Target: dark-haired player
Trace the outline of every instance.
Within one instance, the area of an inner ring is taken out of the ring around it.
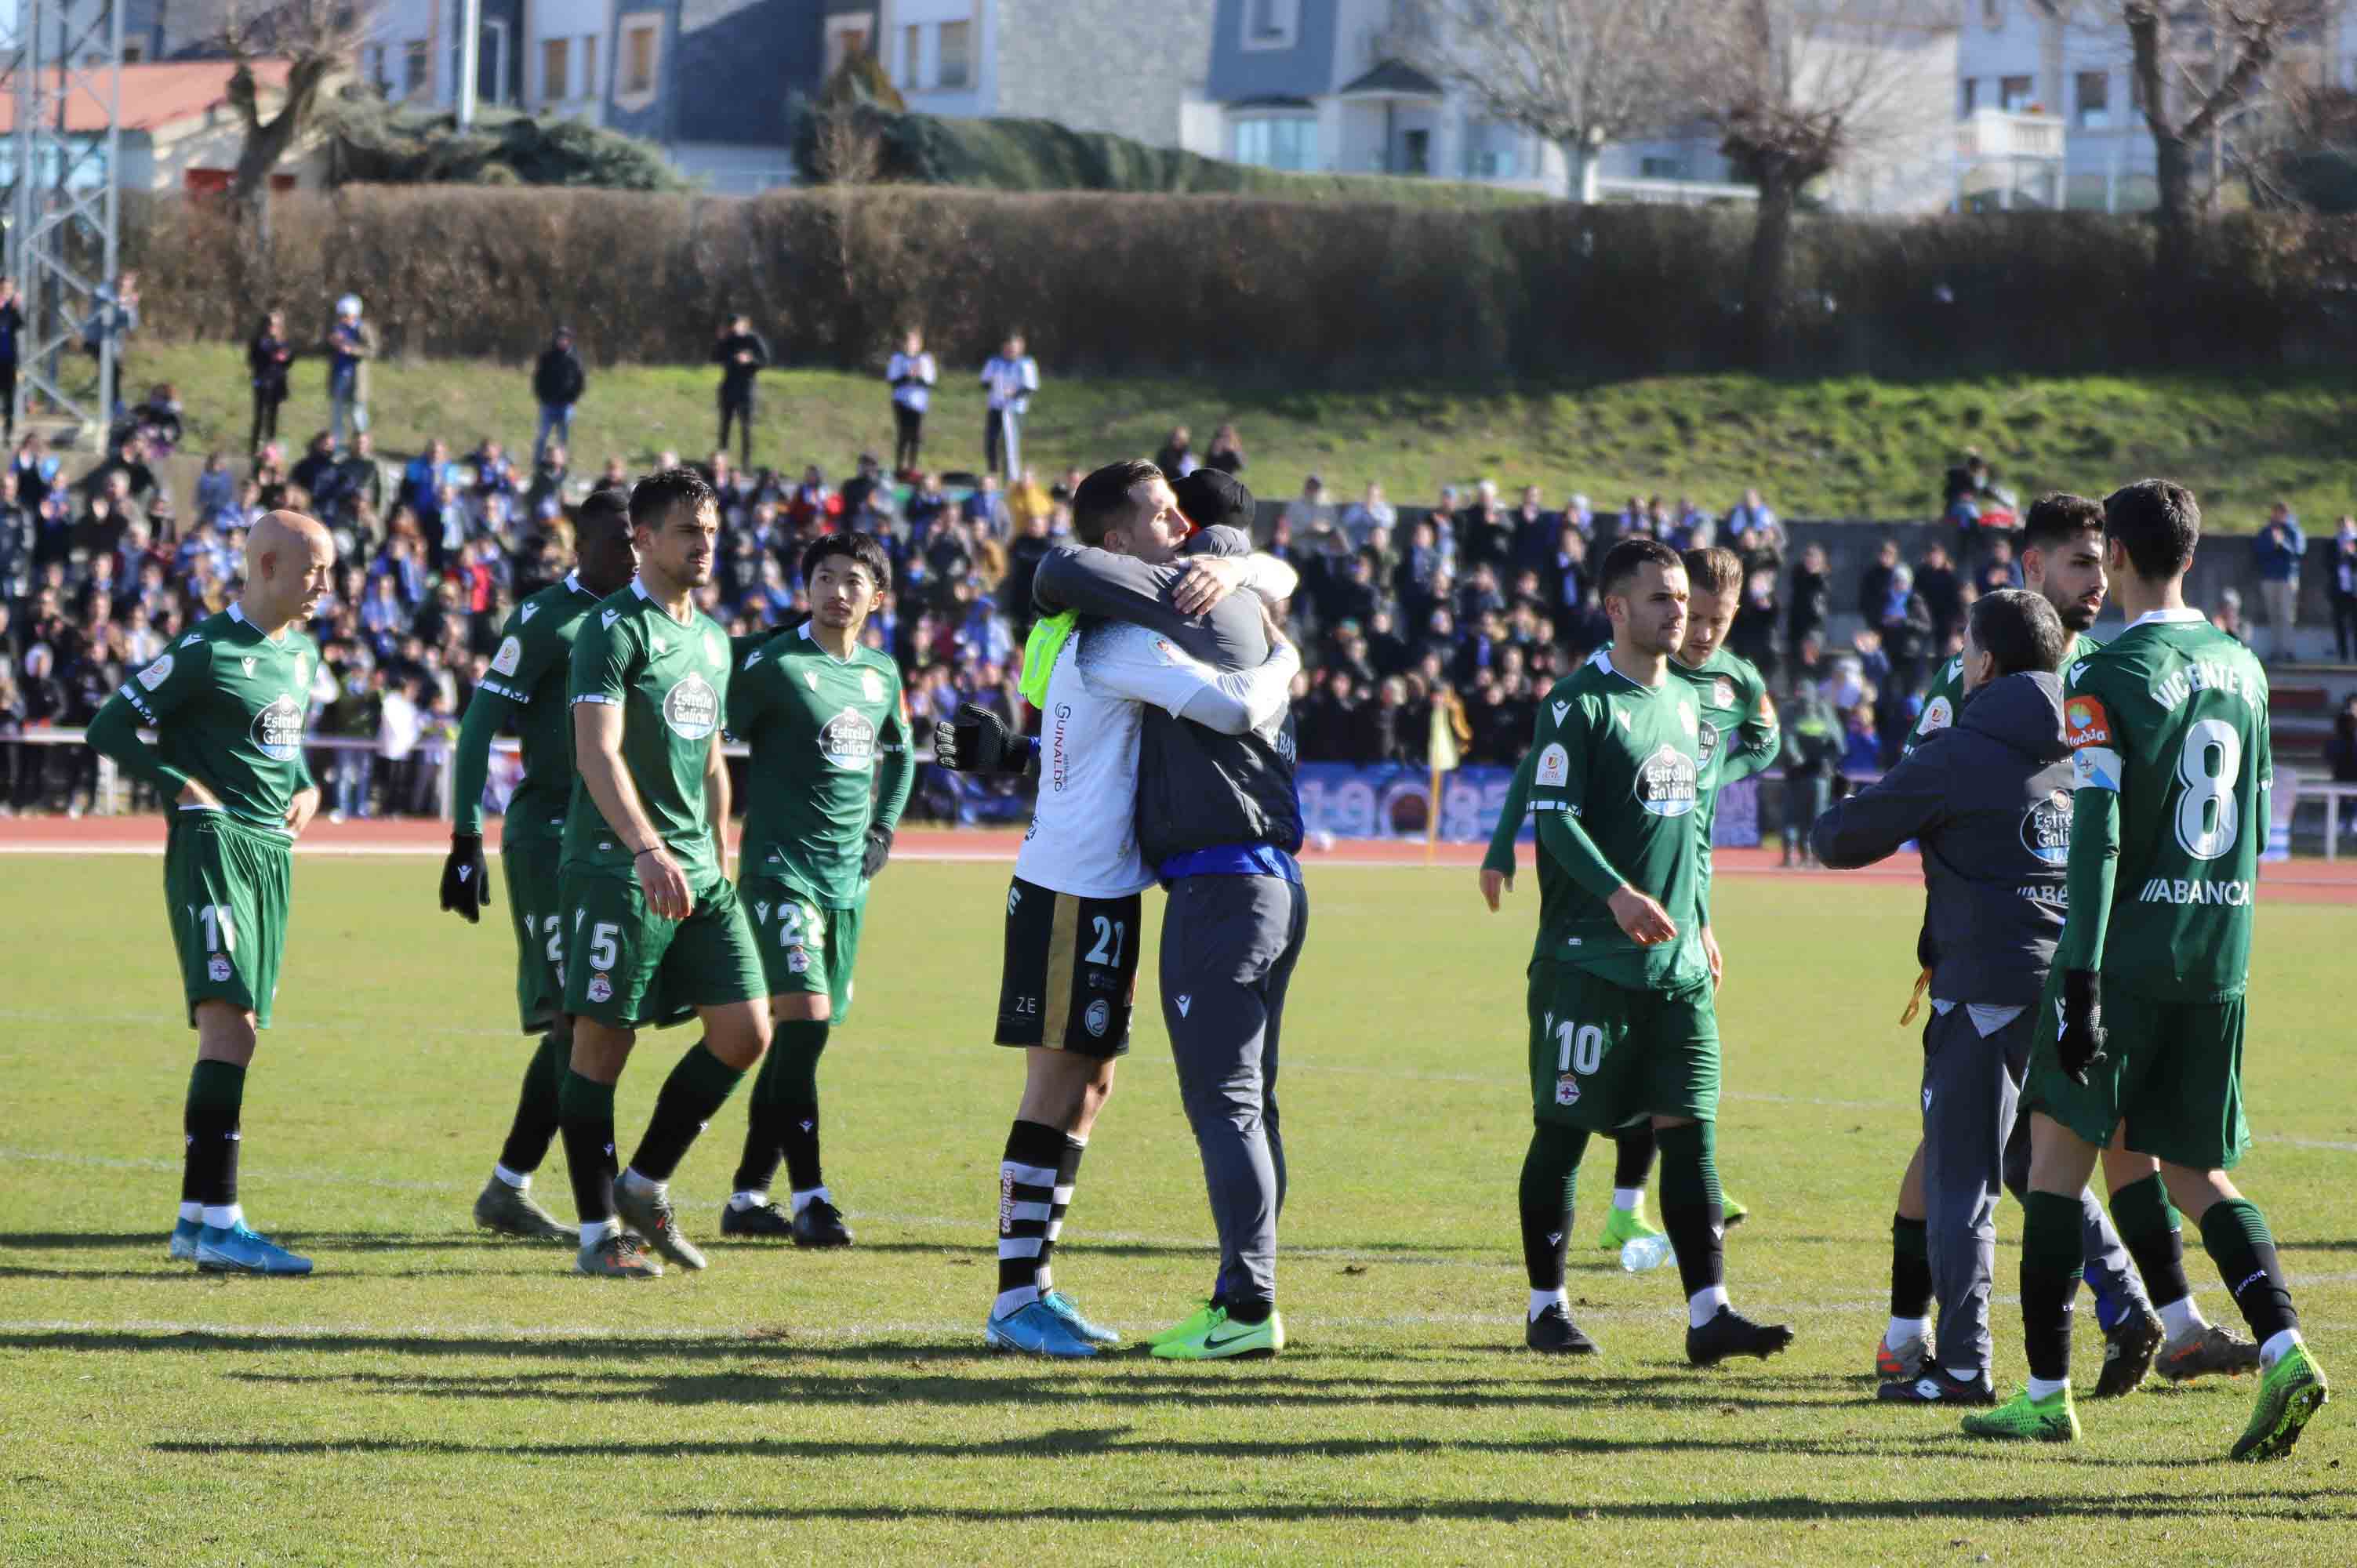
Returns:
[[[476,923],[490,899],[484,857],[482,801],[493,736],[511,728],[520,740],[522,773],[501,821],[500,860],[517,944],[517,998],[522,1029],[542,1038],[524,1075],[517,1110],[490,1177],[473,1206],[476,1224],[505,1235],[577,1243],[576,1229],[561,1224],[531,1198],[531,1180],[558,1132],[560,1090],[572,1050],[572,1021],[563,1011],[565,929],[559,893],[564,823],[573,788],[572,715],[566,694],[571,652],[587,616],[601,601],[628,585],[638,564],[625,495],[599,490],[583,503],[576,529],[576,565],[563,580],[527,597],[510,615],[490,670],[468,703],[453,756],[455,821],[440,887],[441,907]]]
[[[812,614],[807,621],[739,644],[729,699],[729,728],[752,749],[737,886],[759,942],[774,1025],[771,1048],[752,1090],[744,1149],[720,1226],[723,1235],[783,1237],[802,1247],[845,1247],[854,1240],[823,1179],[816,1069],[832,1027],[849,1019],[862,917],[870,881],[883,869],[913,777],[899,673],[889,655],[861,644],[861,632],[891,580],[887,553],[872,535],[854,532],[823,535],[807,547],[801,564]],[[782,1159],[789,1176],[791,1209],[773,1204],[768,1191]]]
[[[560,1092],[560,1127],[582,1228],[576,1269],[598,1277],[647,1278],[661,1274],[640,1238],[685,1268],[702,1269],[704,1254],[678,1233],[667,1183],[695,1138],[769,1045],[767,992],[753,934],[725,868],[729,781],[720,751],[732,653],[725,632],[694,607],[694,590],[710,582],[719,524],[716,497],[699,475],[673,467],[640,481],[629,506],[640,564],[630,586],[601,602],[579,632],[568,668],[577,776],[566,820],[560,895],[565,937],[565,1011],[575,1018],[572,1060]],[[641,1026],[681,1022],[693,1012],[706,1031],[664,1081],[647,1132],[628,1168],[615,1174],[614,1088]]]
[[[2184,603],[2183,580],[2199,542],[2200,511],[2191,493],[2169,481],[2147,480],[2116,490],[2104,500],[2106,564],[2129,627],[2100,654],[2071,667],[2063,717],[2075,777],[2067,915],[2043,1003],[2023,1101],[2032,1112],[2032,1154],[2020,1272],[2030,1380],[2006,1406],[1964,1422],[1969,1435],[2070,1442],[2080,1434],[2068,1379],[2072,1301],[2079,1284],[2078,1192],[2101,1157],[2124,1232],[2158,1298],[2177,1294],[2162,1277],[2181,1255],[2175,1213],[2189,1213],[2259,1345],[2264,1372],[2254,1414],[2229,1455],[2255,1460],[2286,1454],[2329,1395],[2324,1369],[2303,1343],[2289,1288],[2265,1219],[2225,1176],[2249,1144],[2239,1079],[2257,862],[2267,831],[2272,772],[2266,676],[2255,658]],[[2158,1172],[2149,1204],[2128,1201]]]
[[[1530,969],[1528,1005],[1534,1133],[1523,1169],[1519,1209],[1535,1317],[1563,1310],[1574,1349],[1593,1348],[1569,1322],[1561,1290],[1574,1180],[1589,1135],[1649,1120],[1661,1150],[1663,1217],[1690,1310],[1686,1356],[1698,1366],[1736,1355],[1771,1356],[1791,1343],[1789,1326],[1755,1324],[1733,1311],[1723,1283],[1723,1216],[1713,1146],[1720,1074],[1719,1041],[1696,901],[1703,850],[1691,820],[1702,791],[1702,716],[1692,688],[1670,668],[1685,635],[1689,596],[1684,562],[1664,543],[1640,537],[1618,542],[1605,557],[1598,584],[1615,636],[1608,652],[1555,684],[1544,702],[1534,736],[1531,804],[1538,818],[1539,931]]]

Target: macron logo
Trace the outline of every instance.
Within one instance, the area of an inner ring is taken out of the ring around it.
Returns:
[[[1557,702],[1550,704],[1555,725],[1560,725],[1564,723],[1571,704],[1566,702]]]
[[[1191,995],[1182,994],[1175,997],[1175,1004],[1182,1017],[1187,1016],[1189,1013],[1191,1005]]]
[[[519,607],[520,622],[528,623],[540,607],[535,603],[528,601]]]
[[[601,626],[606,628],[610,628],[619,618],[620,611],[617,609],[608,609],[601,613]]]

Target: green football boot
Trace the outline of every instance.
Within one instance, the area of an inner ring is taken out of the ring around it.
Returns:
[[[1722,1192],[1722,1229],[1731,1229],[1744,1222],[1749,1217],[1749,1208],[1731,1195]]]
[[[1631,1240],[1651,1238],[1662,1238],[1665,1234],[1645,1222],[1640,1210],[1626,1210],[1614,1208],[1608,1209],[1607,1220],[1597,1243],[1598,1250],[1618,1252]]]
[[[1965,1435],[2015,1441],[2076,1442],[2082,1434],[2069,1387],[2065,1387],[2043,1400],[2032,1400],[2026,1387],[2017,1391],[2006,1403],[1986,1413],[1964,1416],[1961,1427]]]
[[[1271,1358],[1283,1349],[1286,1340],[1280,1315],[1272,1310],[1266,1320],[1250,1326],[1231,1319],[1225,1308],[1214,1308],[1199,1334],[1168,1339],[1153,1346],[1150,1353],[1156,1359],[1202,1360]]]
[[[1164,1344],[1200,1337],[1208,1326],[1213,1315],[1222,1311],[1212,1301],[1206,1300],[1178,1322],[1171,1326],[1146,1337],[1142,1343],[1151,1350]]]
[[[2329,1401],[2329,1389],[2323,1369],[2303,1344],[2294,1344],[2264,1375],[2251,1422],[2230,1451],[2230,1458],[2258,1461],[2288,1455],[2309,1419]]]

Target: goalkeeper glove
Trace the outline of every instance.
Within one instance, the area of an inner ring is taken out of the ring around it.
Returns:
[[[1036,742],[1012,731],[989,709],[969,703],[962,705],[952,721],[935,725],[934,740],[937,763],[950,770],[977,773],[1020,773],[1028,770],[1037,757]]]

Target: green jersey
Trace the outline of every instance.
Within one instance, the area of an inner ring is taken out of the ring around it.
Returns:
[[[314,787],[302,746],[317,647],[309,636],[291,627],[267,638],[235,607],[199,621],[169,650],[127,681],[108,704],[118,712],[109,728],[119,727],[124,709],[156,732],[155,781],[173,793],[191,777],[215,796],[231,816],[251,825],[280,833],[294,796]]]
[[[511,614],[489,671],[478,687],[516,705],[512,726],[521,743],[523,773],[508,803],[501,842],[555,841],[561,837],[573,788],[572,725],[567,686],[571,654],[584,620],[598,602],[576,574],[525,598]],[[479,832],[480,799],[459,802],[459,830]]]
[[[2156,611],[2141,618],[2094,658],[2074,660],[2066,671],[2065,739],[2074,749],[2075,823],[2115,797],[2117,855],[2108,910],[2083,911],[2075,898],[2061,941],[2072,964],[2093,966],[2131,993],[2167,1002],[2217,1002],[2241,995],[2245,989],[2258,860],[2268,834],[2272,768],[2266,675],[2250,652],[2193,609]]]
[[[1693,687],[1671,675],[1658,688],[1641,685],[1615,670],[1607,654],[1556,683],[1541,707],[1534,736],[1530,803],[1539,821],[1540,924],[1534,961],[1570,963],[1630,989],[1678,988],[1707,976],[1707,968],[1695,934],[1701,847],[1691,819],[1701,802],[1700,715]],[[1678,930],[1676,939],[1655,947],[1641,947],[1622,932],[1605,901],[1613,876],[1659,901]]]
[[[741,639],[730,688],[728,729],[750,746],[741,873],[773,876],[796,887],[824,908],[856,908],[866,894],[861,867],[866,829],[878,812],[875,789],[880,759],[905,756],[908,728],[897,665],[883,652],[860,646],[841,661],[817,644],[807,622],[764,637]],[[904,794],[883,807],[885,826],[895,824]]]
[[[1698,919],[1707,925],[1712,847],[1718,792],[1726,786],[1762,770],[1781,756],[1781,742],[1773,704],[1768,696],[1764,678],[1751,662],[1722,648],[1699,666],[1689,667],[1672,659],[1669,668],[1689,686],[1699,710],[1697,806],[1692,814],[1701,855],[1698,873]]]
[[[1911,752],[1932,734],[1953,724],[1964,700],[1962,655],[1945,661],[1926,693],[1918,720],[1902,743],[1902,756]],[[2106,645],[2082,633],[2067,650],[2064,665],[2066,672],[2073,661],[2083,660]]]
[[[708,758],[725,715],[730,661],[728,638],[717,623],[695,609],[683,623],[656,603],[635,579],[629,586],[597,605],[582,622],[569,660],[569,705],[606,703],[622,710],[621,756],[647,818],[699,894],[723,876],[705,788]],[[586,785],[576,778],[565,825],[564,864],[631,875],[634,854],[607,822]]]

